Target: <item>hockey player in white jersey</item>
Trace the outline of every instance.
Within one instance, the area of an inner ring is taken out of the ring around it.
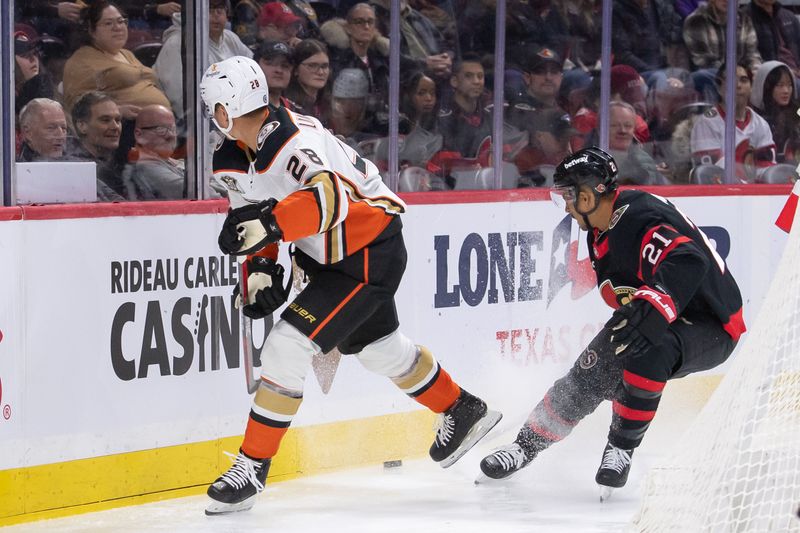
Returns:
[[[501,414],[487,409],[486,403],[459,387],[426,348],[415,344],[400,332],[394,297],[407,263],[400,215],[405,209],[404,202],[383,184],[377,168],[331,134],[315,118],[268,105],[268,84],[258,64],[246,57],[234,57],[210,66],[200,83],[201,95],[215,124],[225,136],[213,155],[214,178],[227,189],[231,207],[218,238],[222,252],[246,257],[240,277],[243,312],[251,318],[264,318],[288,299],[282,282],[283,270],[276,262],[279,242],[294,242],[297,249],[295,258],[310,279],[305,289],[289,304],[269,334],[262,351],[262,375],[249,416],[244,439],[233,466],[207,489],[211,500],[207,515],[250,509],[258,493],[263,489],[270,463],[302,402],[304,381],[314,354],[337,348],[344,354],[353,354],[368,370],[387,377],[415,401],[440,414],[430,456],[444,467],[452,465],[500,420]]]

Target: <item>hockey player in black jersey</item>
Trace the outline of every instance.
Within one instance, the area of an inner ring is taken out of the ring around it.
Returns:
[[[666,381],[718,366],[728,358],[744,330],[741,295],[733,277],[705,235],[669,201],[658,196],[635,190],[618,191],[616,182],[617,166],[611,155],[593,146],[566,157],[555,170],[553,196],[588,234],[588,249],[602,297],[616,311],[566,374],[555,382],[532,412],[513,443],[499,449],[481,461],[481,470],[488,478],[503,479],[529,464],[539,452],[566,437],[581,419],[594,411],[603,400],[613,401],[612,421],[596,478],[603,500],[626,483],[634,450],[640,444],[656,412]]]

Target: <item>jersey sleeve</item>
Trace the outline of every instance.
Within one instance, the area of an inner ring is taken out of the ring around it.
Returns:
[[[639,242],[639,251],[638,260],[639,266],[638,277],[644,283],[637,295],[643,290],[642,294],[650,299],[647,290],[654,291],[664,297],[659,300],[659,304],[671,306],[675,318],[684,310],[700,286],[710,266],[710,261],[701,248],[705,244],[696,240],[667,223],[657,222],[646,227]]]
[[[348,215],[349,200],[345,186],[341,178],[332,168],[325,153],[324,148],[313,143],[298,144],[288,159],[287,170],[300,184],[299,189],[287,196],[277,204],[273,211],[276,220],[283,233],[283,240],[289,242],[316,234],[325,233],[343,222]]]

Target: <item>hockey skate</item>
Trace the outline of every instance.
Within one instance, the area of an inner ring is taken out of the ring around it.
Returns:
[[[513,443],[500,447],[491,454],[485,457],[480,464],[481,471],[486,478],[497,480],[509,477],[529,464],[536,455],[535,451],[525,449],[516,441]],[[475,483],[479,483],[485,479],[479,478]]]
[[[485,402],[462,389],[461,393],[455,403],[446,411],[438,416],[435,427],[435,438],[430,450],[430,455],[433,460],[439,463],[442,468],[447,468],[453,464],[468,451],[496,425],[502,417],[501,413],[494,411],[488,410]]]
[[[608,500],[616,488],[620,488],[626,484],[631,464],[631,458],[634,450],[629,450],[618,448],[608,442],[604,450],[602,462],[598,470],[595,478],[600,488],[600,498],[601,502]]]
[[[254,505],[257,494],[263,490],[270,464],[272,459],[255,460],[248,457],[240,451],[238,455],[223,452],[235,461],[229,470],[208,487],[207,493],[212,501],[205,511],[205,515],[216,515],[248,510]]]

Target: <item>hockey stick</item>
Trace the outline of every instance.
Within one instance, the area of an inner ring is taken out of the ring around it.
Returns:
[[[240,256],[239,261],[239,266],[240,296],[242,303],[239,309],[241,332],[241,342],[243,350],[244,365],[244,369],[246,376],[246,386],[249,394],[254,394],[259,386],[260,380],[253,377],[253,364],[254,358],[252,340],[252,319],[246,316],[243,312],[244,303],[248,294],[247,289],[247,277],[246,256]]]

